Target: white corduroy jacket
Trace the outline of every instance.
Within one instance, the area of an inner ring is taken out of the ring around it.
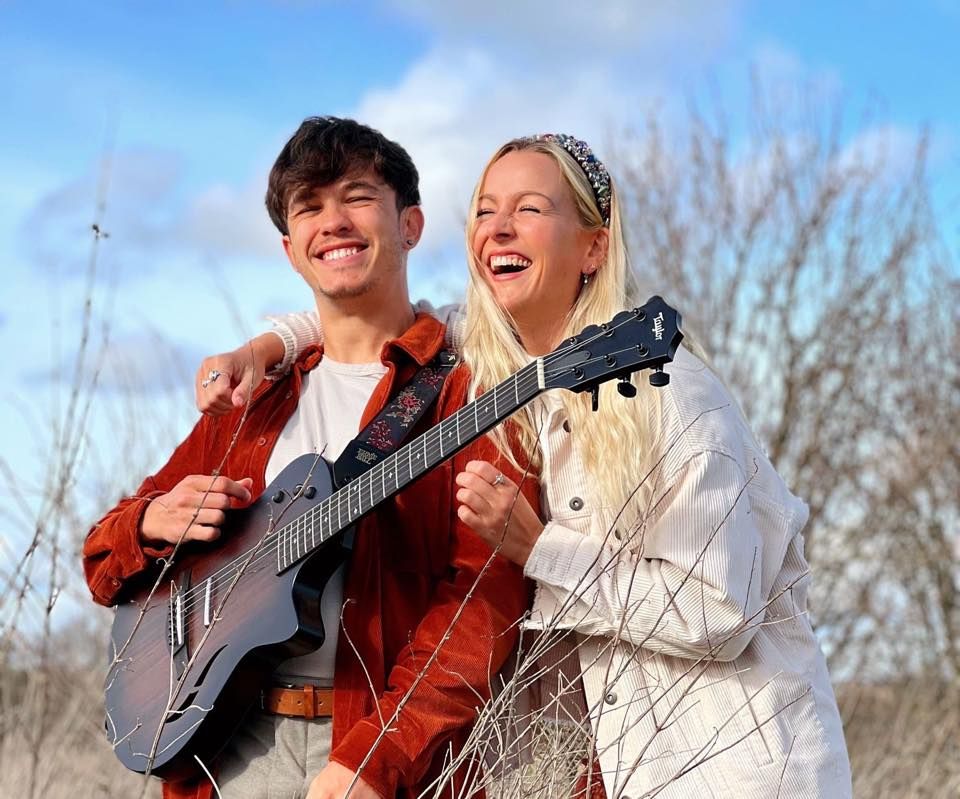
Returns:
[[[574,447],[562,404],[549,400],[540,442],[543,450],[542,509],[548,522],[524,569],[538,584],[529,626],[574,629],[581,637],[579,656],[607,797],[736,797],[742,799],[809,797],[840,799],[851,796],[851,777],[840,718],[825,662],[807,616],[808,570],[801,531],[809,514],[804,503],[791,494],[767,459],[722,383],[694,356],[682,347],[667,370],[673,378],[661,394],[661,465],[656,472],[655,512],[633,532],[615,524],[616,509],[600,506]]]

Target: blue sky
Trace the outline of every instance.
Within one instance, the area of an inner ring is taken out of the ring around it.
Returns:
[[[914,2],[787,3],[625,0],[537,3],[514,0],[462,3],[450,0],[166,2],[53,3],[0,0],[0,175],[0,259],[6,284],[0,304],[4,417],[10,421],[0,455],[30,481],[43,470],[50,420],[65,400],[51,376],[76,350],[87,290],[85,279],[99,184],[107,173],[105,228],[93,295],[95,342],[108,330],[109,348],[100,364],[101,393],[91,409],[90,437],[82,445],[100,468],[129,468],[128,489],[191,424],[190,378],[199,355],[224,349],[260,328],[262,313],[310,306],[311,299],[287,264],[261,205],[266,174],[278,149],[304,116],[329,113],[356,116],[406,145],[422,169],[427,235],[410,262],[413,294],[443,301],[456,294],[464,281],[460,234],[468,193],[485,157],[506,137],[547,130],[567,130],[592,141],[602,156],[612,130],[640,121],[654,107],[668,119],[682,112],[687,98],[716,91],[735,122],[748,92],[750,68],[773,81],[813,83],[854,111],[870,109],[850,136],[882,130],[907,147],[922,125],[933,131],[933,190],[949,247],[957,254],[960,148],[959,1],[943,0]],[[137,424],[117,421],[124,413],[138,416]],[[139,430],[148,443],[131,450]]]

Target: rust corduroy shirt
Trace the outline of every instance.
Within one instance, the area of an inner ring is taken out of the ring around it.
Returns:
[[[331,759],[357,772],[384,797],[411,794],[438,773],[446,743],[459,748],[476,716],[480,699],[489,695],[489,678],[502,664],[516,640],[514,623],[525,609],[528,596],[520,569],[499,556],[488,564],[490,549],[456,517],[454,477],[471,458],[486,458],[520,484],[521,478],[487,438],[481,438],[453,459],[435,468],[359,523],[345,583],[343,621],[337,650]],[[248,416],[231,450],[229,445],[241,418],[240,411],[219,418],[203,417],[161,470],[145,480],[134,496],[125,498],[92,528],[82,549],[85,575],[95,601],[108,606],[122,600],[125,586],[152,573],[157,559],[170,551],[143,547],[138,527],[148,501],[169,491],[188,474],[211,474],[227,454],[222,473],[233,479],[252,476],[254,497],[263,493],[265,466],[276,440],[298,403],[303,374],[320,362],[322,350],[308,349],[285,378],[261,384],[253,395]],[[420,315],[403,336],[384,345],[381,357],[388,370],[370,398],[361,423],[364,427],[405,383],[443,347],[444,327],[429,315]],[[463,405],[469,375],[460,368],[450,376],[427,421],[421,420],[417,433]],[[197,783],[164,783],[164,797],[202,799],[214,796],[207,780]],[[524,480],[524,491],[537,508],[535,480]],[[394,719],[398,706],[414,682],[417,686]],[[440,655],[426,665],[438,646]]]

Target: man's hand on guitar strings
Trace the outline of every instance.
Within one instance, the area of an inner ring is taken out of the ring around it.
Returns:
[[[214,478],[208,475],[189,475],[181,480],[170,492],[155,498],[148,504],[141,523],[140,532],[142,540],[148,544],[162,544],[175,543],[181,540],[212,541],[219,537],[226,510],[247,504],[251,501],[252,479],[247,477],[237,481],[221,476]]]

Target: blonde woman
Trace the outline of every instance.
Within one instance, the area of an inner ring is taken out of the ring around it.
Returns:
[[[654,389],[638,376],[636,398],[624,399],[607,383],[594,413],[586,395],[549,394],[516,415],[517,440],[541,481],[541,507],[535,510],[489,462],[473,460],[458,477],[459,517],[536,582],[535,598],[525,624],[528,653],[502,696],[526,694],[527,715],[519,726],[527,765],[524,790],[560,779],[594,748],[607,797],[850,797],[850,772],[840,719],[825,663],[807,616],[809,570],[802,551],[807,506],[791,494],[765,456],[726,388],[699,357],[683,347],[667,370],[672,379],[666,388]],[[515,139],[498,149],[484,169],[472,198],[467,233],[469,273],[462,351],[474,396],[593,323],[603,322],[634,303],[616,189],[606,170],[585,143],[565,134]],[[203,365],[240,374],[240,354]],[[502,449],[511,452],[503,433],[494,434]],[[498,750],[501,764],[511,759],[509,748]],[[505,791],[511,777],[500,773],[498,783]],[[563,739],[561,756],[549,746]],[[560,736],[558,728],[581,733]]]

